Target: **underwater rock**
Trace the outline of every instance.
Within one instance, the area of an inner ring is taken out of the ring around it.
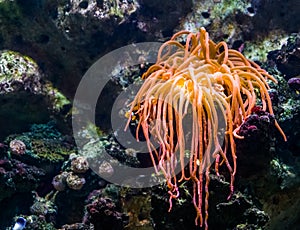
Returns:
[[[51,192],[44,197],[40,197],[37,193],[34,193],[34,202],[30,209],[31,214],[38,216],[43,216],[46,221],[49,222],[55,222],[57,211],[57,207],[55,204],[55,198],[57,193],[54,193],[54,194]]]
[[[264,228],[268,222],[270,218],[265,211],[258,209],[252,200],[251,201],[251,196],[247,196],[239,192],[238,192],[233,195],[232,199],[225,203],[220,203],[216,205],[217,212],[220,214],[223,213],[229,213],[229,215],[224,215],[222,220],[224,224],[228,223],[229,224],[233,223],[232,215],[239,213],[236,217],[234,221],[236,221],[234,229],[240,229],[241,226],[244,226],[244,229],[251,229],[250,226],[254,229]]]
[[[227,0],[216,1],[206,0],[204,1],[194,1],[192,11],[185,17],[181,20],[181,24],[178,26],[178,30],[186,29],[193,32],[198,31],[200,27],[205,27],[210,32],[212,40],[225,40],[231,48],[238,50],[243,53],[252,60],[266,61],[268,52],[280,48],[286,38],[290,33],[298,30],[294,20],[299,20],[297,15],[300,9],[297,0],[290,0],[284,3],[277,1],[251,0],[239,0],[235,1]],[[294,23],[289,23],[290,19]]]
[[[245,162],[254,162],[254,166],[249,164],[249,166],[256,169],[256,173],[251,176],[251,180],[244,181],[243,174],[240,179],[240,184],[244,184],[249,190],[251,189],[255,195],[261,202],[264,210],[270,217],[267,226],[268,229],[281,229],[285,228],[294,229],[299,221],[299,215],[294,214],[300,212],[298,204],[299,199],[298,190],[300,183],[299,177],[300,173],[300,147],[299,143],[300,133],[299,95],[297,91],[297,80],[299,72],[299,57],[298,53],[299,45],[299,34],[291,34],[284,45],[279,49],[274,50],[268,54],[268,71],[275,76],[279,83],[277,90],[277,97],[275,105],[275,113],[280,124],[287,137],[287,142],[284,143],[281,137],[279,136],[272,140],[257,145],[260,147],[256,151],[252,148],[257,144],[258,138],[249,143],[248,147],[243,148],[244,154],[237,159],[245,157]],[[269,145],[270,149],[262,150]],[[260,164],[260,167],[255,167]]]
[[[133,21],[137,29],[142,32],[145,37],[146,35],[148,42],[150,38],[157,40],[158,39],[160,40],[173,35],[173,28],[175,28],[179,24],[181,20],[185,18],[187,13],[191,11],[193,5],[193,1],[189,0],[184,1],[176,0],[170,1],[148,0],[141,0],[139,1],[141,8],[137,11],[137,15]]]
[[[300,77],[293,77],[295,78],[291,78],[288,80],[288,84],[291,89],[298,91],[300,91]]]
[[[285,45],[282,46],[281,49],[275,50],[271,52],[268,54],[268,58],[274,61],[279,71],[284,74],[284,75],[287,80],[296,76],[300,75],[300,34],[296,34],[294,33],[289,36]]]
[[[47,221],[44,216],[30,215],[23,215],[26,220],[27,220],[26,229],[31,230],[43,230],[41,229],[48,230],[57,230],[57,229],[52,222],[47,222]]]
[[[0,52],[0,119],[0,126],[6,128],[2,130],[0,135],[3,137],[9,133],[18,131],[23,129],[24,130],[28,123],[35,122],[40,122],[49,117],[49,113],[45,107],[46,106],[39,106],[42,100],[39,95],[42,91],[41,80],[41,75],[38,66],[32,59],[17,52],[4,50]],[[32,113],[29,111],[39,111],[39,115]]]
[[[16,193],[29,192],[37,188],[40,182],[45,175],[45,171],[41,169],[31,165],[26,164],[18,160],[14,159],[0,158],[0,182],[2,186],[0,186],[0,202],[5,198],[13,196]]]
[[[155,229],[152,222],[151,213],[153,208],[151,202],[151,189],[147,188],[139,190],[124,187],[120,189],[120,197],[122,212],[128,216],[128,223],[125,228],[133,229],[137,229],[141,228],[147,230],[151,230]]]
[[[90,223],[94,225],[94,229],[100,230],[104,230],[108,229],[115,230],[124,229],[125,224],[124,226],[123,220],[125,215],[118,211],[118,209],[114,203],[110,198],[107,198],[99,196],[93,196],[88,202],[86,206],[86,213],[84,217],[84,221],[82,221],[86,224]]]
[[[238,186],[235,186],[235,191],[231,198],[226,201],[226,198],[230,192],[228,188],[229,183],[225,181],[224,176],[217,176],[211,173],[210,176],[210,183],[209,187],[210,191],[209,201],[210,201],[208,210],[209,216],[208,224],[210,229],[237,229],[237,226],[244,225],[251,225],[256,226],[252,229],[263,229],[269,219],[268,214],[259,208],[255,199],[253,199],[252,194],[248,194],[247,191],[243,192],[240,192]],[[155,222],[155,229],[198,229],[199,227],[195,226],[195,220],[194,209],[190,206],[190,202],[192,202],[192,184],[188,182],[183,184],[179,187],[181,198],[174,201],[173,207],[171,212],[168,212],[169,206],[169,197],[165,194],[167,189],[160,185],[151,188],[151,206],[155,207],[151,212],[151,217],[154,224]],[[260,218],[250,218],[254,213],[250,210],[254,210]]]
[[[74,224],[68,224],[64,225],[60,228],[57,230],[91,230],[92,228],[88,225],[81,223],[76,223]]]
[[[6,50],[2,50],[0,53],[0,116],[0,126],[5,127],[2,131],[0,135],[2,138],[11,133],[23,131],[28,127],[28,123],[40,123],[45,122],[52,116],[62,111],[62,109],[70,103],[58,90],[53,87],[51,83],[45,81],[44,77],[35,61],[27,56],[17,52]]]
[[[30,58],[26,56],[24,56],[17,52],[6,50],[2,50],[0,53],[0,94],[5,94],[11,92],[16,92],[22,90],[27,90],[32,93],[41,93],[41,75],[39,71],[38,65]]]
[[[55,22],[57,27],[62,30],[67,39],[81,44],[90,39],[97,31],[101,31],[102,33],[111,35],[113,33],[113,29],[127,20],[127,18],[137,10],[139,6],[136,0],[115,1],[103,0],[104,1],[88,0],[84,1],[78,0],[70,1],[68,5],[62,2],[57,5],[57,16]]]
[[[200,27],[204,27],[210,32],[212,40],[221,40],[225,39],[228,44],[232,44],[237,41],[245,41],[244,33],[250,32],[253,28],[252,17],[257,13],[251,5],[251,1],[247,1],[241,0],[235,1],[225,0],[216,2],[214,1],[207,0],[199,2],[194,1],[192,11],[182,20],[179,28],[194,32],[198,31]],[[243,27],[239,26],[243,23]],[[254,10],[249,11],[250,8]]]
[[[55,164],[60,164],[69,157],[69,154],[73,153],[75,148],[74,144],[67,135],[63,135],[62,133],[57,130],[55,121],[51,121],[46,124],[37,124],[31,125],[28,132],[17,134],[9,135],[4,141],[5,144],[11,143],[13,140],[17,140],[21,141],[25,144],[26,152],[22,156],[22,161],[38,166],[51,171],[55,171]],[[53,164],[51,170],[49,168],[49,161]]]
[[[38,64],[46,75],[47,80],[51,81],[55,87],[59,87],[62,93],[68,97],[72,97],[80,80],[87,69],[101,56],[119,47],[137,42],[155,41],[170,36],[180,20],[191,10],[192,0],[184,1],[179,0],[168,2],[141,0],[126,0],[122,1],[116,0],[91,0],[57,1],[53,0],[31,1],[27,4],[21,1],[2,0],[0,4],[0,13],[5,16],[1,22],[0,33],[0,47],[14,50],[38,60]]]

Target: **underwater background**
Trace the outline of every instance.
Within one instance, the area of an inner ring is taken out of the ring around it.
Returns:
[[[164,1],[150,0],[0,0],[0,229],[20,230],[25,229],[91,229],[100,230],[205,229],[195,225],[196,212],[192,202],[193,185],[188,181],[179,183],[180,198],[174,199],[172,209],[169,213],[169,199],[168,188],[163,182],[150,187],[133,188],[112,183],[107,178],[114,178],[118,173],[113,166],[118,162],[131,167],[142,168],[152,166],[151,157],[139,154],[138,150],[120,145],[111,124],[112,108],[117,97],[131,84],[139,79],[153,63],[145,63],[129,67],[125,62],[131,58],[127,54],[120,58],[121,62],[108,64],[114,65],[111,79],[105,86],[99,97],[95,111],[95,124],[88,125],[79,133],[73,134],[72,117],[81,112],[72,106],[78,85],[89,68],[103,56],[123,46],[144,42],[166,42],[178,31],[185,30],[196,33],[204,26],[211,40],[217,43],[225,40],[229,48],[239,51],[247,58],[258,64],[277,80],[277,84],[270,83],[269,95],[272,102],[274,115],[259,111],[241,125],[244,139],[236,141],[237,169],[232,197],[228,199],[230,177],[225,171],[220,177],[214,171],[210,172],[208,229],[300,229],[300,64],[300,0],[168,0]],[[78,149],[74,136],[80,136],[84,142],[84,148]],[[275,118],[287,137],[287,142],[275,127]],[[98,173],[90,168],[96,158],[98,162]],[[125,110],[127,101],[119,101],[118,108]],[[102,155],[106,151],[114,160],[106,161]],[[137,50],[141,63],[147,54]],[[127,119],[123,110],[124,125]],[[94,132],[99,137],[95,141]],[[92,89],[86,89],[88,95]],[[119,127],[118,133],[125,127]]]

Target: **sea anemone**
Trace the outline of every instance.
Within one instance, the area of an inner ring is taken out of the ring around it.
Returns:
[[[159,50],[156,64],[152,65],[143,75],[144,82],[131,104],[127,128],[132,120],[137,120],[136,138],[139,139],[140,129],[142,129],[155,170],[163,173],[166,180],[170,196],[170,210],[172,206],[172,199],[179,197],[178,181],[193,181],[193,201],[197,214],[195,223],[207,227],[209,189],[208,191],[210,167],[215,158],[215,171],[219,176],[219,166],[226,165],[230,176],[230,198],[233,192],[234,179],[237,167],[236,156],[235,138],[244,138],[236,133],[246,118],[250,115],[253,108],[259,103],[264,111],[273,114],[271,98],[268,93],[269,87],[267,80],[278,81],[255,63],[245,58],[240,52],[228,48],[227,44],[223,41],[217,44],[212,41],[205,29],[201,28],[198,33],[191,33],[187,31],[181,31],[177,33],[168,41],[163,44]],[[204,208],[205,218],[203,218],[202,202],[203,188],[205,192]],[[176,175],[176,164],[180,162],[180,179]],[[190,127],[186,127],[185,119],[192,117]],[[284,133],[275,120],[275,125],[286,140]],[[156,148],[155,144],[149,139],[152,135],[160,147]],[[182,36],[186,39],[184,44],[178,41]],[[220,120],[224,120],[224,129],[220,123]],[[221,134],[224,138],[224,143],[219,138]],[[187,135],[192,136],[188,142]],[[179,157],[175,154],[179,152]]]

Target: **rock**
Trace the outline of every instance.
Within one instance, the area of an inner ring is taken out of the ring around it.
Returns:
[[[39,123],[46,122],[50,117],[52,115],[58,114],[58,112],[62,112],[65,106],[70,105],[70,103],[58,90],[54,88],[50,82],[45,81],[44,77],[35,61],[29,57],[13,51],[4,50],[0,52],[0,126],[3,128],[0,137],[4,137],[10,133],[23,131],[28,127],[28,123]]]

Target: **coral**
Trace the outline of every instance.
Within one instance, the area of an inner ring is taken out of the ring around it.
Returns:
[[[292,188],[298,184],[300,184],[300,178],[296,176],[299,174],[299,170],[296,169],[299,167],[295,167],[295,169],[291,166],[286,165],[286,164],[277,158],[275,158],[270,161],[270,173],[273,178],[273,179],[279,186],[281,190],[288,189]]]
[[[293,77],[295,78],[291,78],[288,80],[288,84],[290,88],[294,90],[299,92],[300,90],[300,78],[298,77]]]
[[[85,157],[81,156],[80,156],[73,158],[71,161],[71,170],[75,173],[85,173],[89,168],[89,164]]]
[[[52,192],[45,196],[45,198],[41,197],[36,193],[34,193],[34,202],[32,206],[30,207],[30,211],[33,215],[40,216],[40,217],[43,216],[46,221],[49,222],[55,222],[55,220],[57,212],[57,207],[54,202],[57,193],[53,194],[52,195]]]
[[[59,112],[63,112],[66,108],[70,107],[71,103],[65,95],[56,88],[50,83],[48,81],[48,83],[44,85],[43,92],[49,101],[49,106],[53,112],[57,113]]]
[[[258,182],[262,175],[268,176],[269,171],[267,166],[268,166],[274,155],[276,150],[276,146],[275,137],[279,137],[279,132],[276,130],[274,125],[275,121],[275,117],[267,112],[262,110],[261,106],[257,106],[252,109],[252,114],[247,117],[240,127],[238,134],[245,137],[244,139],[236,140],[236,144],[237,152],[242,152],[238,159],[238,163],[243,166],[240,171],[239,174],[242,179],[239,180],[241,181],[245,180],[245,183],[247,183],[247,179],[251,177],[253,181],[255,177]],[[277,138],[280,140],[282,138]]]
[[[4,50],[0,52],[0,94],[8,93],[9,92],[18,91],[22,88],[29,91],[33,93],[37,93],[41,91],[41,85],[40,81],[41,77],[38,66],[32,59],[17,52]]]
[[[17,52],[8,50],[2,50],[0,53],[0,97],[1,104],[0,121],[0,127],[5,125],[6,129],[1,132],[2,137],[11,133],[23,131],[28,127],[28,123],[41,123],[46,121],[50,116],[50,114],[58,116],[57,112],[62,112],[70,103],[62,93],[58,90],[49,82],[45,78],[36,62],[34,60],[27,56]],[[9,116],[11,119],[4,119]]]
[[[292,35],[288,37],[286,44],[285,44],[280,48],[282,49],[275,50],[269,53],[268,55],[269,59],[274,60],[278,69],[278,70],[284,74],[286,79],[289,79],[295,77],[300,74],[300,48],[299,50],[300,44],[300,34],[292,34]]]
[[[61,145],[61,141],[51,140],[39,140],[35,139],[31,141],[31,149],[34,154],[40,159],[52,162],[57,162],[65,160],[72,151],[68,146]]]
[[[28,192],[36,188],[41,179],[45,176],[45,172],[41,169],[34,166],[28,165],[17,160],[13,159],[7,160],[9,159],[0,159],[0,181],[1,185],[0,192],[0,201],[5,198],[11,196],[17,192]]]
[[[128,217],[128,224],[126,225],[126,229],[133,229],[137,228],[148,229],[153,229],[151,218],[151,211],[152,211],[150,190],[145,189],[143,190],[138,190],[127,188],[122,188],[120,191],[122,212],[123,211]]]
[[[273,133],[271,128],[275,126],[275,120],[274,116],[267,112],[263,110],[261,106],[255,106],[257,107],[253,107],[252,112],[245,120],[240,127],[237,133],[241,136],[245,137],[245,141],[246,140],[251,143],[253,141],[257,139],[262,142],[267,142],[265,141],[269,139],[269,136]]]
[[[220,160],[225,164],[230,174],[230,197],[233,192],[233,183],[236,172],[236,153],[234,137],[238,139],[245,138],[237,134],[243,121],[248,117],[259,100],[262,105],[262,110],[267,111],[273,116],[272,102],[268,93],[269,86],[266,79],[277,82],[273,77],[255,63],[247,59],[239,52],[228,48],[225,42],[215,43],[209,39],[208,34],[205,29],[201,27],[200,32],[194,34],[187,31],[181,31],[175,34],[170,40],[163,44],[159,50],[156,64],[150,67],[142,77],[145,81],[131,104],[127,126],[137,117],[138,121],[136,137],[139,141],[139,128],[143,131],[151,158],[156,171],[160,170],[166,178],[170,196],[170,210],[172,206],[172,198],[179,198],[179,193],[175,169],[178,160],[180,161],[181,175],[179,181],[188,180],[193,181],[193,203],[196,209],[197,215],[195,223],[202,225],[207,229],[209,186],[209,174],[212,158],[216,158],[215,169],[218,176]],[[218,133],[222,128],[225,141],[224,147],[218,140]],[[153,135],[160,146],[159,151],[150,140],[149,134]],[[186,35],[186,42],[183,46],[176,39],[182,35]],[[187,138],[184,124],[192,131],[191,141]],[[275,120],[274,124],[286,140],[284,133]],[[189,115],[192,117],[190,123],[182,121]],[[205,201],[202,202],[203,188],[205,186]],[[187,159],[185,146],[190,146]],[[189,161],[189,172],[185,171],[185,166]],[[203,218],[202,203],[205,207],[205,218]],[[229,162],[228,152],[231,153],[232,163]],[[224,128],[220,119],[224,120]],[[171,47],[178,48],[171,51]],[[175,153],[179,151],[179,158]]]
[[[86,225],[82,223],[77,223],[73,224],[68,224],[64,225],[60,228],[57,230],[91,230],[91,227],[88,225]]]
[[[84,219],[84,223],[87,224],[91,223],[93,224],[95,229],[101,230],[110,229],[114,230],[123,229],[124,225],[123,221],[124,215],[118,211],[117,207],[111,199],[103,197],[100,196],[102,195],[94,195],[96,196],[92,196],[87,202],[89,203],[86,206],[86,213]]]
[[[57,175],[53,178],[52,183],[53,187],[58,191],[64,191],[66,188],[66,179],[69,173],[67,172],[63,172]]]
[[[18,134],[8,136],[5,141],[5,143],[10,143],[12,140],[17,139],[23,142],[26,146],[26,155],[36,161],[39,160],[43,162],[49,162],[56,163],[61,162],[68,158],[69,154],[75,151],[72,142],[69,142],[67,136],[63,136],[56,128],[54,122],[50,122],[46,124],[41,124],[37,125],[37,124],[32,125],[29,132],[25,132],[21,134],[17,135]]]
[[[109,177],[113,176],[114,172],[114,170],[112,166],[109,162],[105,161],[103,161],[99,166],[98,172],[100,176],[102,176],[104,178],[111,178]]]
[[[50,222],[47,222],[44,216],[32,215],[23,215],[26,220],[27,220],[26,229],[31,230],[39,230],[43,229],[48,230],[57,230],[57,228],[55,228],[54,223]]]
[[[258,204],[256,199],[245,190],[244,192],[236,191],[230,200],[226,201],[226,193],[229,183],[225,181],[224,177],[213,174],[210,174],[210,205],[214,208],[209,209],[210,218],[208,219],[209,229],[235,229],[239,226],[248,226],[253,225],[253,229],[265,229],[267,222],[270,218],[267,212],[262,209],[260,204]],[[162,185],[151,188],[151,206],[155,208],[151,212],[151,219],[155,225],[155,229],[200,229],[194,225],[194,209],[190,204],[192,201],[192,184],[189,182],[185,182],[180,185],[179,189],[181,193],[181,197],[174,202],[172,212],[167,213],[168,207],[168,198],[166,195],[166,189]]]
[[[78,135],[82,137],[82,139],[86,140],[86,144],[84,145],[80,154],[86,158],[89,163],[90,168],[95,172],[101,174],[105,178],[109,178],[115,175],[114,167],[121,164],[130,166],[135,167],[139,167],[140,163],[138,157],[135,155],[130,155],[126,153],[126,149],[118,143],[116,139],[113,135],[109,135],[99,134],[100,138],[95,140],[96,139],[91,138],[90,131],[85,129],[82,133]],[[114,158],[108,161],[103,153],[109,154],[109,155]]]
[[[56,23],[57,27],[63,31],[66,37],[70,40],[76,40],[78,43],[81,39],[81,31],[85,31],[86,33],[90,33],[97,30],[92,26],[97,22],[97,29],[101,28],[102,32],[109,34],[111,34],[113,26],[123,23],[130,15],[136,11],[138,7],[138,3],[134,0],[130,1],[108,0],[100,1],[90,0],[82,1],[76,0],[68,4],[58,4],[57,9],[58,14],[56,19]]]
[[[74,190],[79,190],[83,187],[86,182],[84,178],[72,173],[70,173],[67,175],[66,182],[69,188],[73,189]]]
[[[20,140],[15,139],[15,140],[10,141],[9,146],[10,150],[9,148],[10,153],[17,155],[21,155],[25,153],[26,149],[26,145]]]

